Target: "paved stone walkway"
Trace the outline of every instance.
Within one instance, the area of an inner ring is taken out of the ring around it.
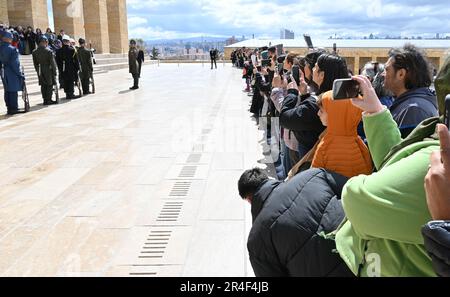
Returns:
[[[126,70],[120,70],[96,76],[97,94],[52,107],[39,106],[41,101],[37,86],[30,88],[33,111],[27,114],[0,118],[0,275],[9,276],[253,276],[246,251],[246,241],[251,222],[250,207],[238,198],[237,180],[244,169],[259,165],[258,160],[264,158],[261,146],[263,135],[247,113],[250,98],[242,92],[241,71],[224,65],[213,71],[199,64],[162,64],[144,67],[141,89],[134,92],[127,91],[132,81]],[[6,113],[3,101],[0,105],[0,114]]]

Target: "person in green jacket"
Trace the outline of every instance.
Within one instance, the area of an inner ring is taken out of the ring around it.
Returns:
[[[361,75],[352,78],[358,81],[364,95],[362,99],[352,99],[354,104],[364,110],[363,117],[364,127],[373,159],[378,172],[368,176],[362,175],[350,179],[343,190],[342,203],[347,219],[335,233],[336,246],[340,255],[356,276],[381,276],[386,277],[409,276],[436,276],[432,266],[432,262],[424,246],[424,240],[421,234],[421,227],[432,219],[427,204],[424,186],[424,179],[428,171],[432,152],[439,149],[439,142],[435,130],[440,118],[432,118],[425,121],[403,141],[397,125],[388,109],[381,104],[369,80]],[[443,96],[439,96],[439,100],[443,100]]]

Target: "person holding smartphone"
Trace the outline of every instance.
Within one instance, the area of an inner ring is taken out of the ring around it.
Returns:
[[[430,164],[430,155],[436,150],[440,149],[438,137],[435,132],[437,126],[440,122],[439,117],[430,118],[423,122],[419,126],[408,139],[402,140],[398,126],[389,110],[381,104],[368,78],[364,76],[355,76],[354,80],[358,81],[363,97],[351,99],[355,105],[364,111],[363,115],[364,127],[373,160],[377,169],[376,173],[351,178],[343,189],[342,202],[347,219],[336,232],[336,245],[338,252],[356,276],[381,276],[385,277],[418,276],[436,276],[431,259],[427,254],[421,231],[423,225],[432,220],[427,204],[426,192],[423,183]]]

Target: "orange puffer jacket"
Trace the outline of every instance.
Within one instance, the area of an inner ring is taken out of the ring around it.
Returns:
[[[332,90],[322,95],[323,108],[328,114],[328,127],[325,135],[319,144],[312,163],[312,167],[317,168],[324,168],[335,172],[350,178],[362,174],[370,175],[373,171],[373,165],[368,148],[357,134],[357,128],[362,118],[362,110],[353,105],[351,100],[332,100]]]

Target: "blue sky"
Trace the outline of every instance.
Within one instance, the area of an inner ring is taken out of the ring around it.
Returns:
[[[144,0],[127,0],[129,35],[134,38],[155,39],[176,39],[205,36],[229,37],[233,35],[251,37],[253,33],[258,38],[279,38],[279,29],[285,27],[295,31],[299,37],[304,33],[310,34],[315,38],[326,38],[335,34],[339,36],[363,36],[371,33],[383,35],[389,34],[406,36],[424,34],[434,35],[437,33],[450,35],[450,5],[449,0],[396,0],[304,0],[300,1],[284,0],[269,1],[251,0]]]

